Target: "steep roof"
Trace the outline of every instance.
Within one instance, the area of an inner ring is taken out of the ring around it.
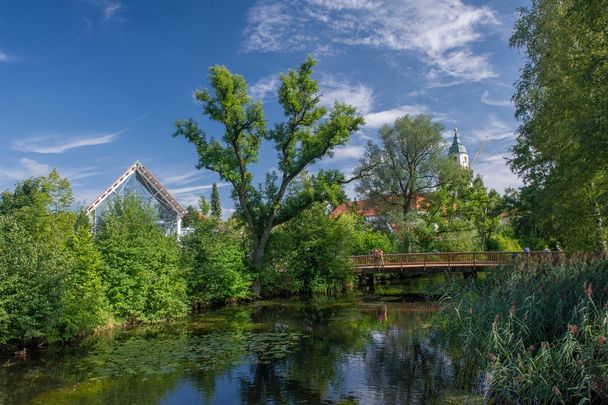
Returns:
[[[135,173],[139,174],[149,188],[155,191],[155,197],[166,206],[181,216],[185,215],[186,211],[169,192],[147,168],[138,161],[136,161],[87,207],[87,213],[91,213],[110,196]]]
[[[455,128],[454,130],[454,135],[453,142],[450,148],[448,153],[449,155],[453,155],[466,154],[467,152],[466,148],[461,142],[458,136],[457,130]]]

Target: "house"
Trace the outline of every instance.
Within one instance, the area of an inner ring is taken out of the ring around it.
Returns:
[[[86,211],[90,218],[93,224],[93,229],[98,224],[105,211],[111,206],[113,200],[117,197],[123,197],[128,194],[131,193],[140,198],[153,208],[157,214],[157,225],[168,235],[173,234],[179,236],[183,233],[182,226],[182,219],[187,212],[169,192],[147,168],[137,160],[87,207]]]

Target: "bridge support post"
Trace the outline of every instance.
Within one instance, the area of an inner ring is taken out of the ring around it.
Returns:
[[[367,277],[367,287],[371,290],[373,290],[375,286],[374,283],[374,276],[373,274],[369,274]]]
[[[463,277],[466,279],[476,279],[477,277],[477,272],[475,268],[473,268],[463,271]]]

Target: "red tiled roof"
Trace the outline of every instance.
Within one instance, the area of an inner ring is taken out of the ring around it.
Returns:
[[[346,212],[350,212],[354,203],[355,209],[357,214],[365,217],[371,217],[379,215],[375,209],[368,200],[359,200],[361,201],[347,202],[343,203],[339,205],[331,212],[330,216],[333,218],[338,216]]]
[[[360,201],[346,202],[339,205],[331,212],[330,216],[333,218],[351,210],[354,203],[357,214],[364,217],[372,217],[381,215],[381,213],[377,206],[372,201],[366,200],[358,200]],[[412,207],[418,210],[425,209],[428,205],[428,198],[422,195],[418,195],[412,202]]]

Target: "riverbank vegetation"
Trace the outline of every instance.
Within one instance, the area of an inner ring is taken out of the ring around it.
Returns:
[[[320,105],[319,83],[311,77],[315,61],[309,57],[298,69],[281,74],[278,98],[288,120],[270,127],[262,113],[261,103],[250,100],[244,78],[218,66],[210,68],[209,81],[214,91],[201,90],[196,94],[205,116],[223,125],[221,137],[208,138],[192,120],[177,122],[177,133],[195,146],[199,156],[198,167],[215,171],[233,186],[236,213],[223,221],[218,188],[213,186],[210,203],[202,196],[198,207],[188,207],[184,221],[190,231],[179,240],[160,231],[154,210],[132,195],[114,199],[95,221],[95,230],[83,209],[76,209],[69,181],[54,171],[47,176],[28,179],[1,194],[0,205],[0,344],[14,342],[22,345],[72,339],[109,325],[164,321],[183,317],[191,310],[239,300],[261,297],[339,293],[357,282],[350,266],[349,255],[370,254],[376,247],[387,253],[413,251],[481,250],[510,237],[509,227],[498,220],[503,201],[498,194],[485,188],[481,179],[448,159],[442,149],[442,126],[426,115],[405,116],[379,130],[385,142],[379,146],[368,144],[368,152],[350,178],[338,170],[306,170],[345,143],[364,121],[353,107],[336,102],[330,109]],[[412,144],[419,148],[421,163],[405,175],[412,181],[405,195],[385,172],[391,169],[387,156],[394,154],[410,158]],[[274,145],[277,152],[276,170],[268,174],[263,184],[254,187],[250,166],[257,162],[259,149],[265,140]],[[335,208],[346,201],[345,185],[354,182],[376,212],[373,219],[361,217],[354,203],[350,208],[333,214]],[[378,189],[389,183],[395,196],[385,201]],[[424,148],[435,151],[425,159]]]
[[[513,97],[517,118],[521,121],[510,166],[525,182],[521,189],[507,192],[505,203],[513,228],[513,235],[523,244],[536,249],[559,245],[571,251],[593,252],[592,257],[606,257],[608,233],[605,226],[608,211],[606,149],[608,99],[607,95],[608,51],[608,13],[603,2],[537,0],[522,9],[510,45],[521,50],[527,59]],[[452,333],[453,341],[471,356],[481,356],[482,367],[489,372],[489,383],[493,396],[502,403],[608,403],[608,278],[608,260],[579,260],[557,263],[547,260],[536,263],[520,262],[517,271],[506,269],[490,274],[485,280],[449,287],[446,296],[454,306],[437,321],[439,328]]]
[[[493,398],[508,403],[604,403],[608,398],[608,290],[606,283],[607,259],[589,261],[578,258],[566,261],[555,264],[551,258],[537,262],[519,261],[515,272],[510,267],[489,273],[486,278],[464,283],[453,283],[447,286],[445,298],[452,306],[438,316],[435,323],[439,331],[450,337],[450,345],[460,347],[464,356],[489,372],[489,385]]]

